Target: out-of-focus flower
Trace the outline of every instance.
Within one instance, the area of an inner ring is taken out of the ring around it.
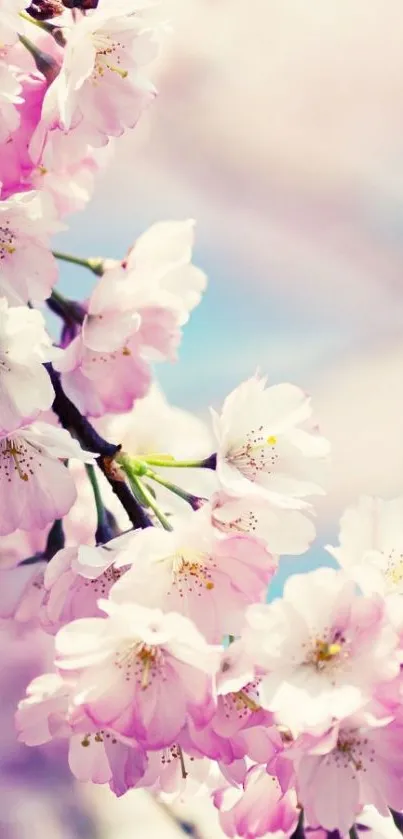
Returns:
[[[347,574],[355,579],[366,593],[377,592],[383,596],[403,593],[403,497],[387,500],[378,498],[362,497],[357,505],[349,508],[344,512],[340,524],[339,547],[327,546],[327,550],[335,557]]]
[[[34,419],[41,412],[50,408],[55,394],[49,377],[42,363],[60,356],[60,351],[52,347],[50,338],[46,332],[44,319],[39,311],[22,306],[9,308],[5,298],[0,298],[0,435],[6,434]]]
[[[40,192],[33,191],[19,194],[0,202],[0,262],[1,266],[0,283],[0,293],[8,299],[9,303],[16,305],[30,301],[42,301],[50,294],[52,287],[56,281],[58,272],[56,262],[49,248],[49,236],[63,227],[57,220],[52,202]]]

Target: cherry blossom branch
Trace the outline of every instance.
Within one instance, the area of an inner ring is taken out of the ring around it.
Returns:
[[[130,457],[125,451],[117,454],[116,460],[127,474],[130,480],[132,476],[141,477],[146,477],[164,487],[188,503],[194,510],[198,510],[206,500],[190,493],[169,481],[154,471],[148,468],[147,463],[144,458],[136,458]]]
[[[74,432],[84,447],[89,451],[98,454],[97,462],[99,467],[107,479],[113,491],[126,511],[132,524],[135,529],[151,526],[152,522],[121,476],[112,468],[112,463],[116,454],[120,449],[119,445],[111,444],[99,435],[90,423],[78,410],[65,394],[62,388],[59,376],[54,369],[48,362],[45,366],[50,376],[55,392],[55,398],[52,407],[64,427]]]
[[[59,251],[52,251],[53,255],[56,259],[86,268],[92,271],[95,275],[100,276],[104,273],[103,264],[103,260],[100,258],[88,258],[88,259],[79,257]]]

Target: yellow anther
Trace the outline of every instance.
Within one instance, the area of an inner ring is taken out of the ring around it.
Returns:
[[[18,455],[22,454],[13,444],[9,444],[5,450],[7,452],[11,455],[14,461],[15,467],[21,480],[28,481],[29,477],[27,473],[22,470],[18,460]]]
[[[317,661],[320,662],[330,661],[334,657],[340,653],[341,649],[341,645],[337,643],[328,644],[327,642],[317,641],[316,644],[315,656]]]
[[[277,437],[273,435],[270,435],[267,439],[267,443],[270,445],[275,445],[277,442]]]
[[[122,79],[125,79],[128,75],[128,71],[115,66],[105,62],[107,68],[113,72],[117,73]]]

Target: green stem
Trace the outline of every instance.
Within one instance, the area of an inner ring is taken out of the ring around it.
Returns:
[[[54,29],[55,29],[54,25],[50,24],[45,21],[40,21],[32,17],[24,11],[20,11],[19,16],[24,20],[34,25],[47,33],[52,34]]]
[[[102,498],[94,466],[85,463],[85,468],[92,487],[97,514],[97,523],[99,529],[106,525],[106,516],[105,509]]]
[[[136,487],[138,493],[143,499],[143,503],[153,511],[165,530],[172,531],[173,529],[168,519],[160,509],[152,495],[144,484],[139,479],[135,474],[128,476],[134,492]]]
[[[151,455],[142,457],[142,458],[148,465],[154,466],[172,468],[203,468],[204,464],[204,460],[176,460],[170,457],[160,457]]]
[[[354,824],[350,829],[349,832],[350,839],[359,839],[357,830]]]
[[[117,462],[119,463],[129,480],[133,492],[143,506],[149,507],[155,514],[157,518],[165,529],[170,531],[173,529],[167,518],[162,512],[156,502],[152,494],[149,490],[139,479],[139,466],[144,466],[144,464],[139,463],[124,453],[120,453],[117,458]],[[140,472],[143,476],[147,471],[144,467]]]
[[[198,509],[200,500],[199,498],[187,492],[183,489],[167,480],[158,474],[151,470],[147,470],[146,475],[150,479],[164,487],[187,502],[194,508]]]
[[[90,270],[96,275],[100,276],[104,273],[103,268],[103,260],[95,258],[89,258],[87,259],[78,257],[73,255],[58,251],[53,251],[53,255],[56,259],[84,267]]]

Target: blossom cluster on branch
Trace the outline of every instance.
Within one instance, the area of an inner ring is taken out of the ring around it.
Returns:
[[[323,492],[329,447],[313,420],[310,396],[290,383],[270,385],[257,373],[230,393],[208,427],[200,419],[169,405],[155,382],[154,364],[176,359],[183,328],[207,287],[205,273],[193,264],[194,221],[161,221],[142,234],[121,260],[77,257],[51,250],[51,236],[65,227],[67,215],[84,207],[110,144],[134,126],[157,94],[144,69],[155,57],[165,28],[149,16],[149,0],[0,0],[0,619],[26,639],[34,629],[47,637],[54,651],[52,669],[31,681],[15,712],[16,736],[23,745],[40,747],[52,740],[66,741],[70,769],[76,778],[110,786],[116,796],[137,787],[169,799],[203,792],[217,808],[222,829],[230,837],[288,836],[316,831],[355,835],[365,824],[367,805],[400,825],[403,806],[403,500],[362,499],[342,517],[339,547],[327,547],[339,568],[322,568],[287,579],[282,597],[267,603],[280,555],[305,553],[315,537],[313,500]],[[94,286],[89,299],[79,301],[63,296],[57,288],[59,259],[94,273]],[[60,319],[59,337],[52,342],[44,315],[48,309]]]

